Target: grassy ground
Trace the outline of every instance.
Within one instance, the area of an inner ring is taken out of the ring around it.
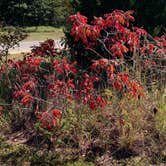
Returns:
[[[17,54],[12,54],[8,57],[11,59],[16,59],[14,60],[22,59],[23,59],[23,58],[25,54],[23,53],[19,53]]]
[[[54,39],[59,39],[63,37],[64,35],[63,31],[63,27],[57,28],[49,26],[41,26],[37,27],[28,27],[24,29],[28,32],[28,37],[24,40],[27,41],[43,41],[47,39],[53,38]]]
[[[34,27],[26,27],[24,28],[25,30],[28,34],[28,37],[23,41],[44,41],[44,40],[52,38],[53,39],[59,39],[63,37],[64,35],[63,31],[63,27],[55,28],[57,27],[45,26],[40,26],[36,27],[32,26]],[[8,29],[11,29],[15,27],[5,27],[3,30],[4,31]],[[1,32],[2,30],[3,29],[0,29]]]
[[[60,159],[58,154],[57,154],[53,151],[48,151],[47,149],[43,149],[31,147],[31,148],[25,145],[21,144],[10,144],[5,142],[3,138],[0,138],[0,162],[1,166],[32,166],[56,166],[54,165],[61,166],[95,166],[96,164],[90,161],[86,161],[82,159],[81,158],[76,160],[70,161],[70,156],[71,158],[72,152],[69,148],[67,153],[66,149],[63,153],[68,156],[66,156],[67,160],[62,160]],[[116,160],[112,159],[112,162],[110,163],[109,162],[105,164],[105,162],[103,158],[103,163],[97,165],[102,166],[125,166],[123,165],[132,166],[146,166],[151,165],[148,160],[148,158],[134,157],[127,159],[123,159],[117,162]],[[160,166],[164,166],[164,163],[163,165],[161,164]]]
[[[63,29],[63,27],[55,28],[57,27],[47,26],[33,26],[31,27],[25,27],[25,30],[29,33],[34,33],[32,32],[41,33],[45,33],[43,32],[47,33],[52,32],[56,32]]]
[[[43,41],[49,39],[53,39],[57,40],[63,37],[64,35],[62,30],[60,30],[62,29],[58,30],[55,32],[51,32],[37,33],[28,33],[28,37],[23,41]]]
[[[58,28],[47,26],[42,26],[38,27],[29,27],[25,28],[26,32],[27,30],[28,36],[24,41],[43,41],[47,39],[53,38],[54,39],[59,39],[63,37],[64,36],[63,31],[63,27]]]
[[[131,100],[127,103],[128,99],[126,98],[121,99],[113,98],[112,105],[104,110],[90,111],[84,106],[76,106],[80,109],[76,113],[72,108],[72,104],[67,116],[63,118],[62,127],[56,129],[52,134],[44,130],[39,130],[35,135],[32,131],[33,139],[28,140],[28,134],[26,130],[11,132],[11,127],[7,121],[1,119],[0,124],[1,132],[4,131],[0,138],[0,165],[5,166],[31,166],[29,165],[38,166],[52,166],[56,165],[65,166],[123,166],[164,166],[166,163],[166,150],[165,145],[166,121],[165,117],[166,113],[165,94],[163,93],[158,97],[159,92],[148,94],[148,98],[143,100],[137,101]],[[121,113],[125,119],[124,123],[116,119]],[[158,109],[157,113],[153,113],[154,106]]]

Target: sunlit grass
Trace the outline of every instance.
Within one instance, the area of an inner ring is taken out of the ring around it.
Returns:
[[[158,102],[158,111],[155,118],[156,122],[156,127],[161,133],[165,133],[166,135],[166,88],[165,91],[164,91],[162,95],[161,93],[161,98]]]
[[[63,27],[57,28],[49,26],[40,26],[36,27],[26,27],[25,29],[28,34],[28,37],[23,41],[43,41],[49,39],[54,39],[56,40],[62,38],[64,35],[63,31]]]
[[[23,41],[43,41],[48,39],[52,39],[57,40],[61,39],[64,35],[63,31],[60,29],[55,32],[50,32],[36,33],[38,32],[32,33],[28,33],[28,37]]]
[[[26,27],[24,28],[27,33],[45,33],[43,32],[47,33],[54,32],[62,31],[63,27],[58,27],[60,28],[49,26],[32,26],[30,27]]]
[[[63,27],[55,28],[57,27],[47,26],[31,26],[33,27],[28,27],[22,28],[27,32],[28,36],[24,41],[43,41],[47,39],[54,39],[56,40],[62,38],[64,35],[63,31]],[[4,33],[9,29],[14,29],[14,27],[5,27],[4,29],[0,28],[0,33]]]
[[[26,53],[14,53],[16,54],[12,54],[7,58],[12,59],[16,59],[14,60],[23,59],[25,55],[25,54]]]

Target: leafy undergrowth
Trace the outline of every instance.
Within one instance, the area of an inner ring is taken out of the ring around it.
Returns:
[[[69,39],[66,39],[67,48],[61,49],[56,48],[53,40],[48,40],[33,48],[29,54],[25,55],[23,59],[8,59],[8,50],[11,46],[10,41],[3,40],[3,43],[7,43],[4,51],[1,56],[0,75],[0,119],[1,135],[5,136],[1,140],[0,160],[2,165],[88,165],[161,165],[166,163],[166,153],[165,149],[166,145],[165,97],[165,74],[166,40],[165,36],[153,38],[143,29],[131,26],[134,20],[133,11],[129,11],[125,12],[117,10],[109,14],[104,15],[104,17],[97,18],[89,24],[87,18],[78,13],[69,17],[68,22],[71,24],[66,35]],[[17,43],[15,39],[13,45]]]
[[[1,136],[0,143],[0,161],[1,165],[48,165],[69,165],[67,166],[75,165],[82,166],[87,165],[91,166],[96,165],[162,165],[166,164],[166,126],[166,121],[165,117],[166,113],[164,99],[165,101],[164,95],[159,98],[153,94],[153,101],[151,96],[145,100],[133,101],[128,103],[126,98],[121,99],[115,98],[112,100],[112,104],[103,110],[90,111],[86,106],[78,105],[76,106],[79,108],[77,112],[73,111],[74,104],[71,103],[70,108],[67,112],[67,116],[64,117],[61,125],[52,131],[48,131],[40,128],[37,124],[34,132],[28,137],[28,131],[24,131],[14,132],[9,129]],[[111,93],[108,89],[106,95],[111,95]],[[159,102],[156,102],[157,98]]]

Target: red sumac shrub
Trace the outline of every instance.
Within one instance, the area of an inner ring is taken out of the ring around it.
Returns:
[[[133,64],[137,58],[141,58],[144,61],[151,59],[149,65],[155,65],[154,61],[158,61],[157,56],[161,57],[165,56],[166,45],[165,44],[166,40],[165,36],[153,38],[147,33],[147,31],[142,28],[132,26],[132,22],[135,20],[133,16],[134,11],[127,11],[125,12],[121,10],[116,10],[111,13],[106,14],[102,17],[96,17],[90,22],[88,22],[88,18],[82,15],[78,12],[77,14],[69,16],[67,20],[68,26],[66,29],[66,43],[69,47],[72,57],[78,61],[78,67],[82,67],[83,69],[88,68],[91,64],[93,60],[97,60],[103,58],[111,59],[115,60],[119,59],[125,63]]]
[[[109,102],[106,98],[101,95],[100,90],[108,87],[113,89],[122,95],[124,94],[136,99],[138,99],[144,95],[143,89],[138,81],[131,79],[128,73],[122,70],[121,66],[129,60],[132,60],[132,64],[137,63],[137,59],[141,57],[141,65],[145,68],[159,65],[158,64],[159,60],[164,59],[166,51],[166,40],[165,36],[149,39],[148,34],[143,28],[133,27],[131,23],[134,22],[133,11],[127,11],[127,12],[116,10],[109,14],[104,15],[104,17],[95,18],[91,23],[88,23],[88,19],[78,13],[69,17],[68,22],[70,24],[67,42],[70,53],[70,57],[66,52],[66,57],[59,57],[60,55],[56,48],[53,40],[48,40],[44,42],[38,47],[34,48],[23,60],[9,60],[4,64],[0,66],[0,86],[5,88],[10,91],[10,104],[12,108],[26,108],[34,113],[41,127],[50,130],[56,126],[58,120],[62,118],[71,103],[79,104],[81,103],[88,106],[91,110],[98,109],[103,109]],[[4,93],[6,100],[9,93]],[[103,80],[105,84],[104,86],[97,86],[102,84]]]

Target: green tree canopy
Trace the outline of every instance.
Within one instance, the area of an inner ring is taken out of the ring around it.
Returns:
[[[68,15],[69,12],[71,8],[68,0],[1,0],[0,3],[0,20],[4,21],[7,25],[11,25],[28,26],[45,25],[49,25],[58,26],[64,23],[65,19]]]

